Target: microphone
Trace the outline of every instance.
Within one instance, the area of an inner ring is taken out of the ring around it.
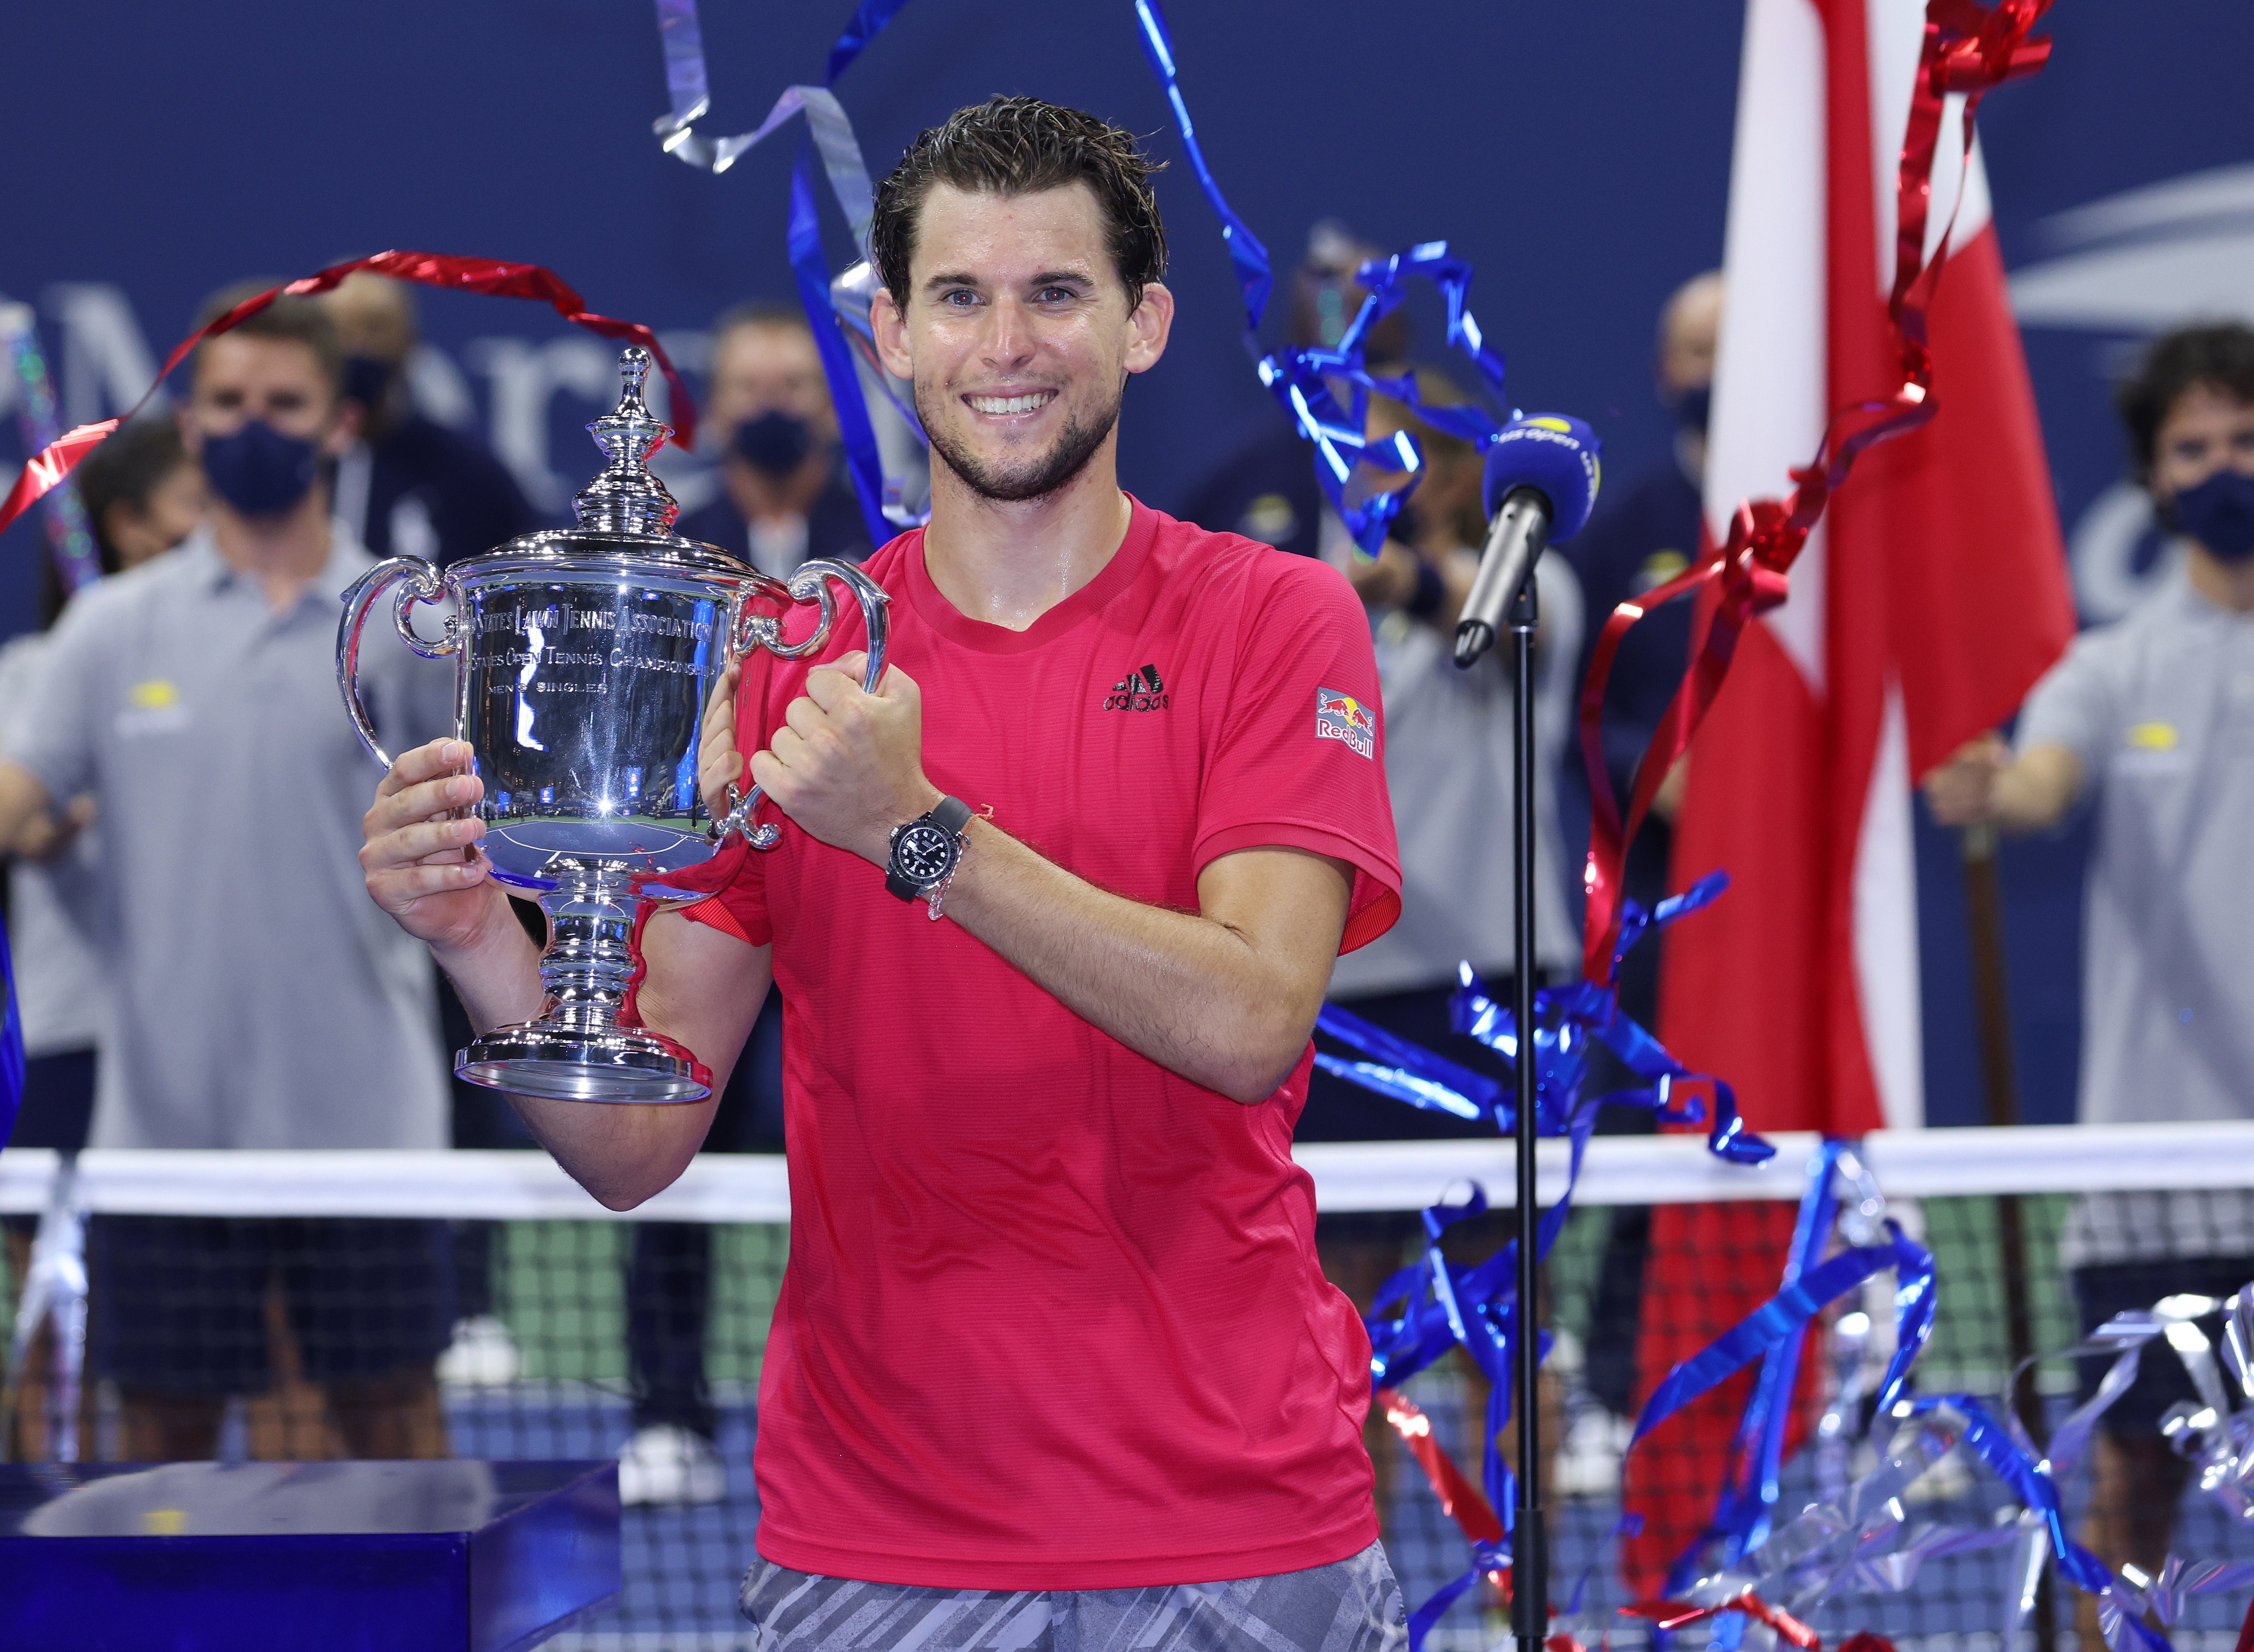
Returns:
[[[1504,618],[1547,543],[1569,538],[1586,524],[1600,479],[1600,442],[1587,424],[1567,415],[1539,415],[1512,419],[1488,452],[1482,500],[1492,520],[1476,577],[1456,628],[1454,659],[1459,668],[1468,668],[1491,648],[1503,628]]]

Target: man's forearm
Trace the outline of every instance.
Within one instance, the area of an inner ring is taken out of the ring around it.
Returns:
[[[16,844],[28,825],[49,809],[51,801],[46,787],[31,771],[9,760],[0,758],[0,852],[5,852]]]
[[[495,901],[496,919],[485,924],[477,940],[463,948],[432,948],[435,960],[452,983],[473,1028],[480,1033],[497,1026],[530,1019],[538,1014],[546,995],[538,971],[538,952],[503,897]]]
[[[510,1091],[509,1100],[533,1135],[592,1196],[610,1208],[628,1209],[674,1182],[702,1144],[746,1033],[765,997],[766,976],[763,953],[747,975],[742,946],[708,928],[662,915],[643,931],[644,977],[639,1003],[646,1026],[689,1046],[712,1071],[712,1096],[690,1103],[606,1103],[535,1097]],[[535,1018],[546,1000],[533,944],[504,902],[502,918],[469,948],[435,952],[478,1032]]]
[[[2082,789],[2082,775],[2080,758],[2063,746],[2043,745],[2032,747],[1996,774],[1991,802],[1991,816],[1997,826],[2006,832],[2024,833],[2045,830],[2057,824],[2072,808]]]
[[[944,912],[1084,1018],[1134,1050],[1192,1082],[1248,1103],[1264,1099],[1287,1074],[1303,1049],[1320,1001],[1321,981],[1306,992],[1264,960],[1245,934],[1210,917],[1142,905],[1082,880],[983,820],[969,829],[964,859],[945,900]],[[1324,943],[1334,956],[1338,939],[1334,925]]]

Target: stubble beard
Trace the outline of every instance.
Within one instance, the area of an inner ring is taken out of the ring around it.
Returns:
[[[917,410],[934,452],[976,495],[993,502],[1022,502],[1044,498],[1058,492],[1082,472],[1116,426],[1123,398],[1116,398],[1090,424],[1073,416],[1048,450],[1007,469],[986,465],[945,430],[941,420],[933,417],[937,395],[928,396],[920,387],[916,392]]]

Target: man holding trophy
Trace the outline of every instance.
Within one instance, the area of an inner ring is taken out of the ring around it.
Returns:
[[[646,855],[636,898],[712,892],[645,917],[613,1039],[643,1085],[719,1088],[773,981],[784,991],[793,1242],[762,1376],[756,1460],[762,1516],[743,1603],[767,1646],[885,1648],[945,1608],[929,1646],[1158,1642],[1166,1623],[1210,1648],[1393,1648],[1406,1636],[1371,1502],[1368,1343],[1352,1308],[1316,1266],[1313,1187],[1289,1155],[1312,1058],[1309,1035],[1336,956],[1382,933],[1399,909],[1371,645],[1360,603],[1334,570],[1152,513],[1117,486],[1115,428],[1127,378],[1158,364],[1173,318],[1149,164],[1117,128],[1030,98],[996,98],[922,134],[877,196],[875,333],[886,367],[909,382],[934,455],[932,520],[869,558],[860,652],[816,665],[770,621],[764,648],[720,673],[696,735],[701,807],[750,830],[700,867]],[[630,1208],[678,1177],[704,1136],[713,1102],[606,1103],[557,1078],[516,1088],[595,970],[537,959],[501,894],[522,830],[490,735],[412,749],[391,766],[368,816],[362,860],[374,899],[433,949],[480,1029],[485,1063],[552,1153],[605,1205]],[[524,719],[615,717],[618,690],[608,687],[516,710]],[[522,622],[479,612],[464,634]]]

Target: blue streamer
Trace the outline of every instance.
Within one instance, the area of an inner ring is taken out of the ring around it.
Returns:
[[[11,962],[4,927],[0,925],[0,1147],[4,1147],[11,1136],[21,1099],[25,1071],[25,1053]]]
[[[1410,374],[1390,376],[1371,374],[1364,362],[1368,329],[1406,298],[1405,284],[1411,278],[1432,279],[1439,289],[1448,311],[1447,343],[1467,356],[1490,390],[1500,397],[1504,386],[1504,360],[1488,347],[1466,302],[1472,267],[1449,255],[1446,241],[1434,241],[1361,266],[1355,276],[1367,296],[1336,347],[1288,346],[1261,358],[1257,374],[1316,449],[1316,479],[1362,550],[1375,556],[1424,468],[1421,447],[1406,430],[1373,444],[1365,438],[1370,394],[1390,396],[1417,412],[1423,420],[1483,450],[1499,437],[1502,424],[1476,405],[1427,405]],[[1409,481],[1393,489],[1373,491],[1357,503],[1348,496],[1354,469],[1362,466],[1408,474]],[[1343,382],[1349,389],[1342,403],[1333,386]]]
[[[817,151],[864,261],[874,196],[857,138],[830,88],[897,14],[906,0],[863,0],[831,48],[822,87],[788,87],[759,129],[716,140],[691,130],[709,108],[709,82],[695,0],[655,0],[671,108],[653,124],[666,150],[688,164],[718,174],[801,112],[806,116],[809,142],[802,142],[794,167],[787,237],[793,275],[822,359],[851,479],[873,546],[890,540],[897,529],[922,519],[903,503],[909,488],[887,478],[869,402],[844,330],[854,322],[840,307],[849,295],[834,284],[822,246],[813,178]],[[923,433],[886,386],[889,410],[904,419],[914,442],[920,444]]]
[[[896,531],[884,513],[885,480],[875,434],[849,346],[831,308],[832,277],[822,249],[813,181],[813,145],[802,139],[791,181],[788,239],[790,265],[829,383],[850,472],[873,548],[889,542]]]
[[[1370,374],[1363,360],[1369,327],[1402,302],[1410,278],[1430,279],[1440,291],[1447,312],[1446,342],[1468,358],[1480,378],[1498,397],[1504,388],[1504,359],[1488,347],[1467,303],[1472,266],[1448,255],[1446,241],[1427,242],[1362,266],[1355,277],[1367,297],[1335,349],[1288,347],[1261,356],[1254,337],[1273,290],[1272,263],[1264,246],[1228,205],[1206,159],[1179,82],[1176,53],[1158,0],[1135,0],[1141,44],[1166,97],[1179,136],[1199,186],[1222,227],[1223,240],[1243,298],[1247,348],[1258,358],[1258,375],[1315,449],[1316,475],[1324,492],[1362,552],[1376,555],[1423,469],[1421,449],[1406,431],[1374,444],[1366,439],[1368,396],[1373,391],[1402,401],[1432,425],[1486,448],[1500,434],[1501,424],[1475,406],[1426,407],[1411,376],[1386,377]],[[1357,466],[1406,473],[1407,483],[1353,501],[1348,490]],[[1343,404],[1332,386],[1340,382],[1350,388]]]
[[[1890,1222],[1891,1243],[1847,1249],[1789,1284],[1701,1351],[1676,1365],[1656,1388],[1640,1416],[1631,1444],[1637,1443],[1685,1405],[1783,1340],[1800,1334],[1820,1309],[1876,1274],[1891,1269],[1930,1281],[1933,1257]],[[1922,1315],[1913,1311],[1897,1321],[1901,1339],[1889,1364],[1881,1394],[1882,1403],[1899,1394],[1910,1364],[1931,1329],[1929,1287],[1914,1298],[1928,1309]]]
[[[1251,339],[1264,315],[1273,286],[1272,266],[1266,248],[1227,203],[1207,162],[1180,89],[1172,38],[1158,0],[1134,0],[1140,38],[1147,59],[1162,86],[1186,156],[1200,187],[1222,224],[1224,244],[1240,285],[1246,310],[1246,344],[1256,354]]]

